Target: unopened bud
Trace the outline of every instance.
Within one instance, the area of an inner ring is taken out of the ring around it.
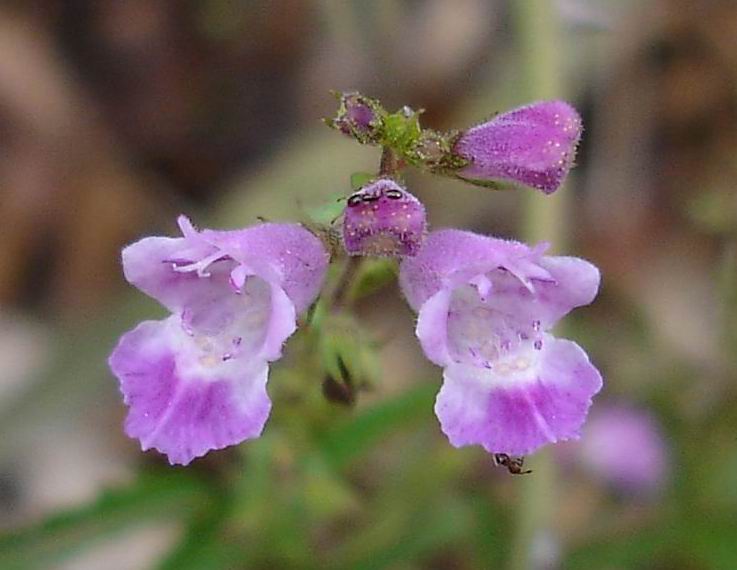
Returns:
[[[425,208],[419,200],[390,179],[380,179],[349,196],[344,214],[343,240],[346,251],[351,255],[386,256],[396,257],[413,256],[419,251],[426,233],[426,221]]]
[[[374,144],[380,140],[382,123],[381,119],[382,109],[378,102],[355,92],[339,94],[340,105],[335,117],[327,121],[328,125],[338,130],[344,134],[352,137],[362,144]]]

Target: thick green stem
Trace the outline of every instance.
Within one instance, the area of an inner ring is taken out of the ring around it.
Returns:
[[[554,523],[556,508],[556,467],[551,450],[547,448],[529,459],[529,466],[534,472],[519,481],[519,496],[517,506],[517,525],[512,546],[509,568],[513,570],[533,570],[537,568],[548,568],[556,566],[555,555],[550,546],[556,541]],[[561,39],[558,32],[557,14],[552,0],[523,0],[513,3],[519,45],[521,78],[525,101],[555,98],[562,96],[563,86],[561,80]],[[565,249],[567,223],[566,212],[570,195],[563,188],[550,197],[538,192],[527,191],[524,196],[525,201],[523,225],[524,236],[529,242],[550,241],[555,249]]]

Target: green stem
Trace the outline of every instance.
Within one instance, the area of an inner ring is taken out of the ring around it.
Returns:
[[[513,570],[530,570],[556,564],[545,552],[545,542],[555,540],[554,529],[556,486],[556,467],[551,450],[547,448],[530,459],[529,464],[533,472],[519,482],[519,499],[517,505],[517,524],[513,540],[509,568]],[[554,4],[551,0],[526,0],[513,3],[518,36],[521,61],[519,67],[522,73],[523,89],[526,100],[536,100],[560,97],[563,89],[561,78],[561,43]],[[562,188],[550,197],[538,192],[529,191],[524,194],[523,234],[529,242],[550,241],[556,249],[565,247],[569,194]]]
[[[525,100],[536,100],[557,98],[563,95],[561,55],[562,43],[557,24],[557,15],[552,0],[524,0],[513,3],[516,18],[521,60],[520,64]],[[570,198],[569,193],[564,189],[559,189],[555,194],[548,196],[536,191],[529,191],[524,194],[525,204],[523,230],[526,239],[533,242],[543,240],[551,241],[555,248],[564,249],[566,240],[565,229],[567,225],[566,215]]]

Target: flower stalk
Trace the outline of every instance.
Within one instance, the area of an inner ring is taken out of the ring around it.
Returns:
[[[513,541],[509,569],[514,570],[533,570],[539,568],[554,568],[557,564],[555,550],[545,549],[544,544],[557,539],[553,536],[553,522],[557,508],[555,501],[556,494],[556,467],[550,449],[546,449],[532,457],[529,466],[534,472],[520,483],[517,524]],[[563,87],[561,80],[561,38],[559,32],[555,4],[546,0],[531,0],[514,4],[514,14],[520,43],[519,48],[521,61],[518,67],[523,73],[522,79],[526,98],[538,99],[553,98],[562,95]],[[551,196],[543,196],[536,193],[527,193],[522,197],[525,202],[522,227],[525,238],[532,242],[547,240],[558,248],[565,247],[568,203],[568,192],[558,192]]]

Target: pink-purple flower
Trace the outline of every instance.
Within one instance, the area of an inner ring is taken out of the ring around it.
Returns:
[[[499,115],[487,122],[476,126],[462,133],[454,147],[454,153],[467,160],[468,164],[456,172],[459,177],[472,181],[489,182],[501,181],[520,184],[538,189],[549,195],[559,188],[573,164],[576,148],[582,132],[582,123],[579,115],[570,105],[562,101],[543,101],[521,107]]]
[[[586,430],[576,451],[579,459],[585,467],[623,493],[640,494],[651,494],[659,490],[665,481],[669,463],[667,446],[656,419],[648,411],[623,404],[616,404],[597,409],[587,423]]]
[[[396,256],[412,256],[418,252],[426,234],[426,218],[425,209],[421,202],[391,179],[383,178],[369,184],[349,197],[344,213],[343,240],[346,252],[351,255]]]
[[[183,238],[147,237],[125,248],[122,255],[126,280],[164,305],[172,314],[162,321],[145,321],[124,335],[108,360],[129,408],[124,430],[130,437],[139,439],[143,450],[154,448],[165,454],[172,464],[186,464],[213,449],[223,448],[260,435],[272,406],[266,390],[269,363],[281,357],[282,345],[296,329],[296,317],[318,296],[329,258],[320,240],[298,224],[262,224],[238,231],[197,231],[183,215],[178,219]]]
[[[444,382],[436,401],[435,410],[444,432],[455,447],[480,444],[489,452],[516,455],[528,454],[549,443],[578,438],[593,397],[602,387],[602,378],[585,353],[575,342],[554,337],[549,331],[557,321],[575,307],[589,304],[597,294],[600,278],[598,268],[579,258],[544,255],[546,243],[531,248],[521,243],[493,238],[459,230],[442,230],[431,233],[418,254],[403,261],[400,272],[400,284],[409,303],[418,313],[417,334],[426,356],[444,369]]]

